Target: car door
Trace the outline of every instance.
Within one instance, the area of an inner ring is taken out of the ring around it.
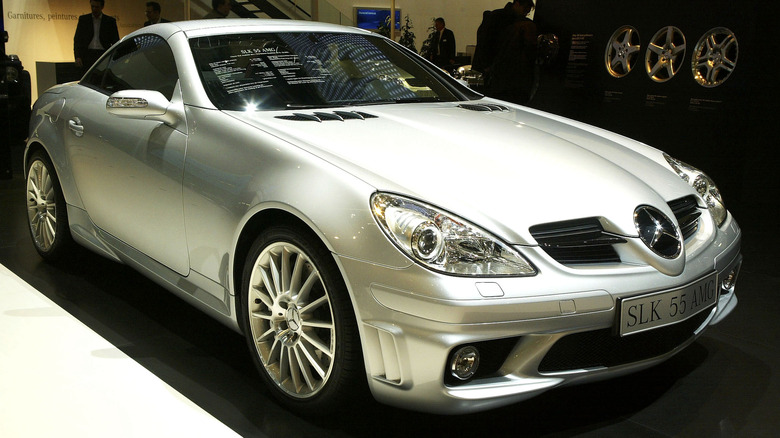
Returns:
[[[189,272],[182,203],[182,180],[187,134],[158,121],[120,118],[107,112],[106,101],[113,92],[130,89],[158,90],[169,100],[181,100],[176,97],[178,76],[174,57],[168,44],[157,35],[141,35],[121,43],[82,80],[77,101],[71,103],[72,110],[67,121],[69,128],[67,147],[75,181],[84,206],[96,226],[149,257],[184,275]]]

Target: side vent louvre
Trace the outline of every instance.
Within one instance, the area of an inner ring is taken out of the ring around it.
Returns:
[[[374,368],[371,371],[372,378],[388,383],[399,385],[402,383],[402,376],[400,360],[398,353],[398,347],[396,343],[395,337],[392,333],[376,327],[366,324],[365,334],[368,340],[364,354],[369,357],[370,362]]]
[[[281,119],[295,121],[313,121],[317,122],[330,121],[360,120],[364,120],[373,118],[377,118],[377,116],[363,112],[357,111],[335,111],[333,112],[296,113],[290,115],[276,116],[276,118]]]
[[[506,112],[511,110],[507,107],[502,105],[490,104],[462,104],[458,107],[468,110],[472,111],[489,112]]]

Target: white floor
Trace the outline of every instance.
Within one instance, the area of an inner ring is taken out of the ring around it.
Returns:
[[[231,437],[237,434],[151,373],[15,275],[0,264],[0,438],[29,437],[179,437]]]

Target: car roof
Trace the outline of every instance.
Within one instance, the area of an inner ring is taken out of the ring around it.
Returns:
[[[356,28],[326,23],[298,20],[273,19],[234,18],[236,19],[205,19],[163,23],[140,29],[130,34],[155,32],[165,36],[184,31],[188,38],[219,34],[265,32],[298,32],[302,31],[319,32],[344,32],[362,34],[377,34]]]

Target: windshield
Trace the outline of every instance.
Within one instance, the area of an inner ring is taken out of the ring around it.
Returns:
[[[464,99],[452,84],[435,74],[421,62],[392,43],[382,38],[365,35],[330,33],[276,33],[272,34],[245,34],[210,36],[191,39],[190,46],[206,91],[216,107],[225,110],[279,110],[297,108],[361,105],[392,102],[453,101]]]

